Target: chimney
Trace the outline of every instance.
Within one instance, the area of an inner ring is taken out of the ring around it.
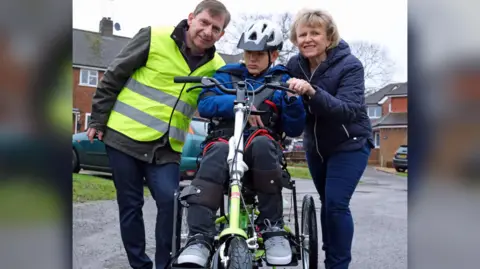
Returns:
[[[103,17],[101,21],[100,22],[99,29],[102,36],[113,36],[113,22],[110,17]]]

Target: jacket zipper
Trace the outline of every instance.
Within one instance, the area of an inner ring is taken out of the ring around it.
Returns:
[[[317,115],[315,115],[314,130],[314,136],[315,146],[317,153],[320,157],[323,164],[324,160],[323,157],[320,152],[318,146],[317,136],[316,132],[317,126]],[[298,63],[303,73],[308,80],[308,81],[310,84],[313,77],[313,76],[318,68],[318,65],[317,67],[312,73],[309,79],[300,63],[299,61]],[[315,114],[311,112],[310,106],[308,106],[310,113]]]
[[[344,124],[342,124],[343,129],[344,129],[348,139],[349,138],[350,138],[349,132],[347,130]]]

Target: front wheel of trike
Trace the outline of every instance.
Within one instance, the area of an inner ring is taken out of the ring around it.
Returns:
[[[228,258],[228,264],[226,269],[252,269],[253,264],[251,252],[248,247],[247,243],[244,238],[238,237],[233,237],[229,242],[227,253]]]

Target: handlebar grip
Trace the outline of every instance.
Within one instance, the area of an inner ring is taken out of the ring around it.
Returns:
[[[280,86],[287,88],[289,88],[289,84],[285,82],[280,82],[280,84],[279,82]]]
[[[296,94],[296,92],[290,89],[289,88],[289,84],[285,82],[279,82],[279,86],[283,88],[283,90],[287,91],[291,93]]]
[[[203,77],[197,76],[176,76],[178,77],[174,77],[174,83],[201,83]]]

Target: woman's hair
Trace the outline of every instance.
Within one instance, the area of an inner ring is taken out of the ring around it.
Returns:
[[[317,9],[301,9],[296,15],[293,23],[290,30],[290,41],[294,44],[296,44],[297,34],[297,27],[300,25],[307,25],[311,27],[324,27],[327,34],[327,38],[331,41],[331,45],[326,49],[330,49],[336,47],[340,41],[340,37],[337,26],[332,17],[329,13],[323,10]]]

